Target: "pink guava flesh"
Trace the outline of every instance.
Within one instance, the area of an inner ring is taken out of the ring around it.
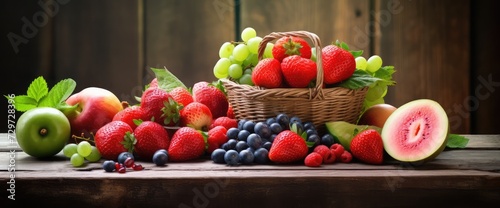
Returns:
[[[448,130],[448,119],[445,112],[440,105],[433,101],[429,100],[417,100],[404,105],[397,109],[388,119],[382,131],[382,135],[385,150],[394,158],[401,161],[407,161],[409,162],[422,160],[440,153],[447,136]]]

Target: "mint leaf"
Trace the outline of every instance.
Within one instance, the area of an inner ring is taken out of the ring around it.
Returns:
[[[27,96],[32,98],[37,102],[45,96],[46,96],[48,92],[48,88],[46,80],[41,76],[40,76],[31,82],[31,83],[28,88],[27,92]]]
[[[21,95],[13,97],[15,108],[17,111],[24,112],[33,108],[36,108],[38,104],[36,100],[32,97],[25,95]]]
[[[46,97],[45,97],[39,102],[39,106],[54,107],[59,107],[61,103],[65,101],[73,92],[76,86],[76,82],[72,79],[68,78],[69,79],[64,79],[60,81],[55,85],[51,88]]]
[[[183,84],[184,83],[180,80],[165,67],[164,69],[154,68],[150,68],[154,72],[158,82],[158,87],[168,92],[173,89],[180,86],[186,88],[188,88]]]
[[[382,79],[373,76],[366,71],[362,70],[356,69],[352,76],[346,80],[340,83],[339,86],[342,87],[350,89],[359,89],[367,86],[371,86],[373,84],[378,81],[381,81]]]
[[[448,141],[446,147],[449,148],[465,148],[467,145],[469,141],[469,139],[463,136],[455,134],[449,134],[448,137]]]
[[[373,74],[373,76],[381,79],[384,80],[384,84],[389,85],[394,85],[395,83],[395,81],[393,81],[392,76],[395,72],[395,70],[393,66],[383,66]]]

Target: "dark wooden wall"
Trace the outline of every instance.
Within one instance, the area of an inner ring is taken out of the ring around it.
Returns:
[[[494,53],[499,45],[496,39],[499,35],[494,8],[498,8],[498,2],[492,0],[478,1],[426,0],[422,1],[400,0],[292,0],[212,0],[208,1],[190,0],[87,1],[69,0],[58,2],[58,10],[26,44],[20,44],[17,54],[6,37],[10,32],[22,35],[23,17],[32,20],[33,16],[43,10],[37,2],[5,1],[1,2],[2,40],[2,95],[10,93],[23,94],[30,81],[40,75],[46,76],[51,86],[61,79],[71,77],[77,81],[77,91],[89,86],[99,86],[115,92],[120,99],[134,102],[133,96],[139,94],[142,86],[152,79],[151,67],[167,67],[190,87],[197,81],[213,81],[212,67],[218,59],[217,50],[223,42],[236,39],[243,28],[249,26],[254,27],[260,37],[275,31],[307,30],[318,34],[324,45],[339,39],[349,44],[351,48],[364,50],[365,57],[375,54],[381,55],[386,65],[394,65],[397,71],[394,77],[398,83],[389,89],[386,102],[398,106],[415,99],[426,98],[437,100],[448,112],[452,133],[500,133],[496,120],[500,115],[497,107],[500,103],[498,92],[500,77]],[[3,109],[7,109],[6,102],[2,102]],[[0,129],[6,130],[6,125],[1,125]]]

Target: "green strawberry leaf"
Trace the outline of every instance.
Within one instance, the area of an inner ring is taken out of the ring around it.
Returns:
[[[455,134],[449,134],[448,137],[448,141],[446,145],[447,148],[465,148],[467,145],[469,141],[469,139],[463,136]]]
[[[40,76],[31,82],[31,83],[28,88],[27,92],[27,96],[32,98],[37,102],[48,94],[48,88],[46,80],[41,76]]]
[[[134,147],[137,142],[137,140],[134,135],[130,132],[129,131],[125,133],[124,140],[120,143],[126,148],[128,152],[133,153],[134,151]]]
[[[392,76],[395,72],[394,66],[383,66],[372,75],[383,80],[386,85],[392,85],[396,84],[395,80],[394,82]]]
[[[180,86],[186,88],[187,88],[181,80],[180,80],[165,67],[164,69],[154,68],[150,69],[154,72],[158,82],[158,87],[168,92],[175,88]]]

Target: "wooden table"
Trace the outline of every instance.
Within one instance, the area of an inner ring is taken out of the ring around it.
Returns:
[[[7,134],[0,134],[0,182],[3,188],[0,207],[8,207],[5,205],[50,204],[54,207],[142,207],[151,205],[165,207],[428,207],[497,207],[500,202],[500,135],[464,135],[471,140],[465,149],[446,150],[434,160],[417,167],[390,161],[383,165],[368,165],[359,163],[323,165],[319,168],[309,168],[303,165],[258,165],[231,167],[213,163],[206,158],[191,162],[179,163],[170,163],[164,167],[157,167],[152,162],[140,161],[147,169],[140,171],[129,171],[124,174],[104,172],[100,163],[91,163],[79,168],[72,167],[68,159],[61,154],[49,161],[41,161],[26,155],[14,144],[8,144]],[[15,201],[8,199],[10,187],[14,187]],[[10,176],[14,176],[15,183],[10,183]],[[15,171],[9,171],[9,165],[15,167]]]

